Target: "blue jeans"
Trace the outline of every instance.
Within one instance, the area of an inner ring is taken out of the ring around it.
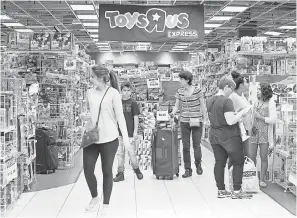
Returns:
[[[201,127],[192,127],[191,128],[190,123],[182,122],[180,124],[181,128],[181,132],[183,147],[183,155],[184,165],[185,169],[191,169],[191,164],[190,145],[190,137],[192,133],[193,146],[195,162],[196,166],[201,163],[202,156],[201,147],[202,127],[203,129],[202,122],[200,126]]]

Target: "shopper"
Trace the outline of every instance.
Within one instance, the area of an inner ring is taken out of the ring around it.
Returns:
[[[114,182],[119,182],[124,180],[125,160],[125,151],[127,150],[133,168],[136,175],[139,180],[143,179],[143,175],[140,170],[139,165],[135,153],[135,148],[138,136],[138,131],[139,117],[140,111],[139,113],[139,108],[136,101],[131,98],[131,83],[123,83],[121,87],[122,93],[122,100],[123,110],[126,122],[130,143],[131,146],[126,147],[123,143],[122,137],[119,138],[120,143],[119,144],[118,152],[117,156],[118,160],[118,172],[115,178],[114,177]],[[121,136],[121,131],[120,134]]]
[[[201,144],[202,131],[203,127],[202,126],[204,119],[206,119],[206,110],[204,100],[203,91],[197,87],[192,85],[193,77],[192,73],[188,71],[183,71],[179,73],[179,75],[181,88],[177,92],[176,97],[176,101],[175,106],[171,115],[175,116],[176,112],[180,109],[180,123],[181,131],[183,146],[183,157],[185,170],[185,174],[181,177],[187,178],[192,176],[191,160],[190,149],[190,138],[192,134],[196,171],[198,175],[202,175],[203,171],[201,164],[202,155],[200,142]]]
[[[249,85],[248,80],[235,70],[233,70],[232,72],[231,70],[231,75],[235,83],[235,87],[234,92],[228,97],[232,100],[234,107],[236,113],[247,107],[251,106],[250,105],[248,101],[244,95],[248,90]],[[248,136],[250,135],[252,126],[252,121],[251,116],[252,112],[250,109],[248,113],[243,119],[242,122],[240,120],[239,123],[243,128],[242,129],[246,132],[241,132],[242,138],[247,137],[243,140],[244,146],[244,154],[249,157],[249,141]]]
[[[215,159],[214,174],[218,190],[218,198],[223,198],[231,196],[234,199],[250,198],[252,196],[245,193],[241,190],[243,170],[244,160],[243,147],[238,122],[247,112],[246,108],[236,114],[234,108],[232,101],[228,98],[233,91],[236,85],[231,77],[223,77],[219,82],[219,89],[218,93],[207,101],[207,107],[210,123],[210,130],[209,137]],[[225,190],[224,177],[225,167],[228,157],[231,159],[233,166],[233,186],[234,190],[232,194]]]
[[[123,112],[121,97],[119,92],[114,88],[107,85],[108,81],[112,85],[118,83],[115,81],[111,81],[117,78],[112,76],[106,68],[99,66],[94,66],[92,69],[91,83],[95,86],[87,91],[87,100],[90,111],[90,119],[86,127],[88,129],[93,129],[95,125],[98,116],[100,103],[105,92],[107,92],[102,102],[102,106],[100,112],[98,127],[100,141],[83,149],[83,158],[84,172],[87,183],[92,196],[92,200],[86,208],[88,212],[99,203],[99,198],[97,190],[97,181],[94,173],[95,167],[99,154],[101,155],[103,178],[103,206],[101,212],[103,215],[107,213],[108,207],[113,185],[113,180],[112,169],[115,155],[117,151],[119,142],[118,141],[119,134],[118,127],[120,128],[123,138],[123,142],[128,148],[129,144],[129,140],[125,118]]]
[[[275,124],[277,120],[276,104],[273,98],[273,92],[271,86],[268,84],[261,84],[261,90],[259,94],[259,100],[255,103],[254,110],[253,115],[254,113],[254,119],[251,136],[250,143],[251,141],[250,155],[251,153],[251,158],[256,164],[256,160],[258,147],[260,147],[261,171],[260,176],[260,187],[264,188],[268,185],[265,182],[265,176],[267,172],[268,166],[268,156],[269,146],[272,147],[274,146],[273,135],[273,124]]]

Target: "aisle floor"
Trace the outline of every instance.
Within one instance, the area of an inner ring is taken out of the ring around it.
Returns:
[[[145,178],[139,182],[131,169],[126,171],[126,181],[119,183],[115,183],[110,204],[110,213],[104,217],[121,218],[150,218],[154,217],[171,218],[209,218],[214,218],[218,217],[222,218],[241,217],[255,218],[266,217],[295,217],[265,194],[261,193],[254,195],[253,199],[247,200],[217,199],[216,195],[217,193],[213,173],[214,160],[213,155],[209,150],[202,148],[203,152],[203,163],[204,173],[201,177],[195,174],[189,179],[176,178],[172,181],[157,180],[152,174],[151,170],[144,171]],[[98,217],[99,205],[93,212],[84,212],[84,206],[90,201],[90,195],[82,172],[78,180],[75,184],[37,192],[24,193],[19,200],[16,206],[7,216],[21,218],[30,217],[85,218],[93,218]],[[101,160],[96,167],[96,172],[98,180],[98,189],[102,197],[102,179],[100,167]],[[116,173],[116,167],[113,172]],[[117,163],[115,160],[115,167]]]

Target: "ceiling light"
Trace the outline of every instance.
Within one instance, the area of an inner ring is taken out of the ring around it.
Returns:
[[[204,27],[207,28],[216,28],[222,25],[223,24],[204,24]]]
[[[282,26],[278,29],[296,29],[296,26]]]
[[[98,32],[98,29],[87,29],[88,32],[93,32],[91,33]]]
[[[78,10],[83,11],[83,10],[87,11],[91,10],[95,10],[93,5],[71,5],[69,6],[73,9],[71,10]]]
[[[95,44],[99,45],[106,46],[110,44],[107,42],[99,42]]]
[[[179,48],[183,49],[189,47],[187,46],[175,46],[174,48],[180,49]]]
[[[98,38],[98,34],[90,34],[90,37],[94,38]]]
[[[23,24],[19,23],[1,23],[4,25],[8,27],[14,27],[21,26],[25,26]]]
[[[94,42],[97,42],[99,40],[97,39],[93,39]]]
[[[227,21],[231,19],[233,17],[231,16],[215,16],[211,18],[210,21]]]
[[[78,19],[87,20],[98,20],[98,19],[97,15],[77,15]]]
[[[6,15],[0,15],[0,19],[3,20],[10,20],[11,18]]]
[[[20,32],[33,32],[33,30],[29,29],[15,29],[15,31]]]
[[[84,26],[92,27],[96,27],[100,25],[97,23],[83,23]]]
[[[263,33],[267,35],[278,36],[282,34],[283,33],[277,32],[267,31],[269,32]]]
[[[205,30],[205,34],[208,34],[214,30]]]
[[[249,8],[247,7],[233,6],[229,6],[225,7],[222,11],[223,12],[242,12],[246,10],[247,9]]]

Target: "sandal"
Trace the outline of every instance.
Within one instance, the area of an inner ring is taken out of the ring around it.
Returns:
[[[267,186],[267,184],[263,181],[261,181],[259,185],[260,185],[261,188],[266,188]]]

